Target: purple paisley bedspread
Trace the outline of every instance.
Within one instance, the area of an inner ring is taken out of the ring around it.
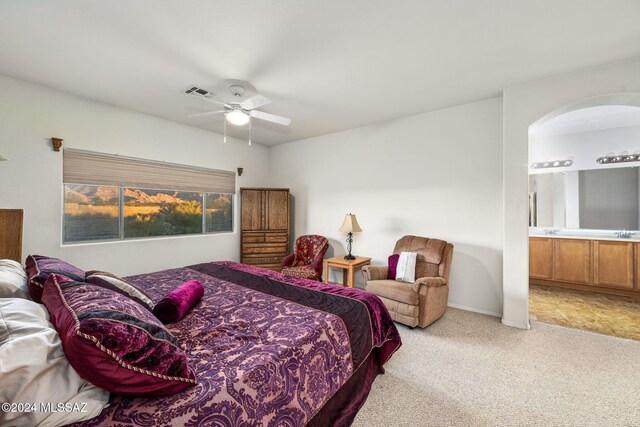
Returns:
[[[182,345],[196,374],[197,385],[174,395],[154,398],[136,398],[112,395],[110,404],[99,416],[73,426],[252,426],[350,425],[367,396],[375,376],[383,371],[383,365],[401,345],[399,334],[382,302],[375,296],[364,291],[285,276],[279,273],[231,262],[213,262],[129,277],[128,281],[142,288],[156,301],[187,280],[199,280],[205,287],[205,296],[184,319],[166,326]]]

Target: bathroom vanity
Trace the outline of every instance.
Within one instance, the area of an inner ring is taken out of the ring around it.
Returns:
[[[597,292],[640,297],[640,239],[596,238],[588,236],[566,236],[556,235],[529,236],[529,275],[530,283],[593,291]]]

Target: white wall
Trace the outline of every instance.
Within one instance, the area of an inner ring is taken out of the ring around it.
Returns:
[[[25,210],[23,257],[30,253],[44,254],[65,259],[84,269],[104,269],[122,275],[139,273],[213,260],[237,260],[239,256],[239,239],[237,233],[192,236],[65,246],[61,245],[62,199],[62,154],[51,150],[50,137],[64,138],[63,146],[191,165],[235,171],[237,167],[245,168],[242,177],[237,177],[237,186],[264,186],[267,182],[269,156],[267,147],[255,144],[249,147],[246,142],[231,139],[224,145],[221,135],[93,101],[0,75],[0,153],[10,160],[0,163],[0,208],[21,208]]]
[[[363,231],[354,235],[353,254],[373,257],[373,264],[385,265],[397,239],[406,234],[412,234],[444,239],[455,245],[450,282],[450,304],[499,315],[502,310],[502,147],[502,99],[496,98],[484,101],[276,146],[271,149],[271,186],[291,188],[294,204],[294,234],[318,233],[330,239],[331,247],[328,256],[345,254],[345,236],[338,231],[346,213],[355,213]],[[358,274],[359,283],[362,287],[362,277]]]
[[[640,59],[586,70],[576,73],[556,77],[510,88],[504,90],[504,139],[504,262],[504,304],[503,323],[523,328],[528,328],[528,154],[528,140],[529,126],[547,114],[588,98],[620,93],[640,92]]]

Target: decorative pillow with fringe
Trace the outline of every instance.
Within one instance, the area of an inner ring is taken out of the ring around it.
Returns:
[[[44,285],[50,275],[55,274],[63,275],[77,281],[84,281],[85,275],[84,271],[62,260],[45,256],[37,255],[29,255],[26,260],[26,271],[28,275],[28,287],[32,300],[40,304]]]
[[[144,307],[126,296],[108,289],[83,282],[78,282],[54,273],[46,280],[42,300],[50,314],[51,321],[60,335],[67,358],[78,373],[93,384],[114,393],[137,396],[156,396],[172,394],[196,384],[194,373],[188,364],[187,356],[171,333]]]

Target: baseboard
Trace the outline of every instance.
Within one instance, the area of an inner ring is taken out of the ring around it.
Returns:
[[[500,317],[503,315],[500,313],[494,312],[486,310],[479,309],[462,305],[458,304],[448,303],[448,307],[451,307],[464,310],[492,316],[495,317]]]
[[[530,323],[525,324],[521,323],[508,321],[503,318],[501,313],[494,312],[486,310],[479,309],[458,304],[448,303],[449,307],[460,309],[467,311],[474,312],[491,316],[496,317],[501,317],[501,323],[506,326],[523,329],[530,330]]]
[[[525,324],[517,322],[513,322],[503,318],[502,317],[501,322],[503,325],[516,328],[529,330],[530,328],[530,323]]]

